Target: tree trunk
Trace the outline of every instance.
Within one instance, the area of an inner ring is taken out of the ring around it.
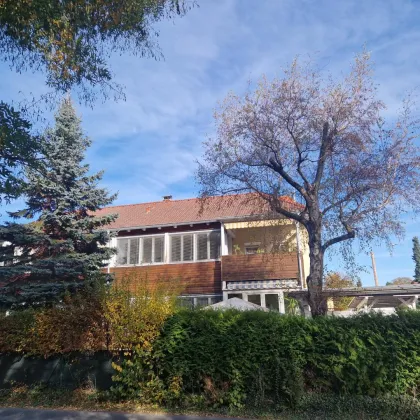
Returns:
[[[317,208],[309,208],[309,215],[310,221],[308,222],[306,227],[308,232],[309,241],[310,272],[307,278],[308,294],[308,302],[311,308],[312,316],[316,316],[325,315],[327,311],[327,299],[322,295],[323,283],[324,259],[324,251],[322,245],[321,233],[322,229],[322,218],[321,214]]]
[[[322,295],[323,283],[323,262],[324,254],[320,243],[311,243],[311,240],[309,244],[310,264],[310,273],[307,278],[308,294],[308,301],[311,308],[312,317],[313,316],[325,315],[327,311],[327,299]]]

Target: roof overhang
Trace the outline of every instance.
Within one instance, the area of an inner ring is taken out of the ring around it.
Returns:
[[[206,224],[217,223],[224,223],[226,229],[236,229],[239,227],[231,228],[227,228],[226,226],[238,223],[239,224],[244,224],[244,228],[252,227],[285,225],[294,223],[291,219],[287,219],[282,216],[280,219],[265,219],[261,216],[255,215],[248,215],[250,216],[245,216],[225,218],[214,219],[177,223],[177,222],[162,224],[135,226],[131,226],[105,229],[111,232],[138,230],[156,229],[170,227],[186,226]]]
[[[287,225],[291,225],[295,223],[293,220],[284,218],[282,219],[260,220],[241,221],[235,222],[230,222],[224,223],[225,228],[229,230],[232,229],[242,229],[266,227],[275,227]]]
[[[363,287],[334,289],[324,289],[322,292],[323,296],[328,297],[355,297],[370,298],[379,296],[381,297],[392,296],[397,298],[411,296],[420,296],[420,285],[414,284],[409,285],[387,286]],[[296,291],[289,293],[296,298],[307,298],[307,290],[302,290],[300,291]]]

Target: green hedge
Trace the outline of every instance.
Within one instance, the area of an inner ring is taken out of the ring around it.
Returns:
[[[308,392],[315,393],[349,395],[362,395],[376,397],[391,395],[417,395],[420,385],[420,312],[404,311],[395,316],[365,315],[349,318],[320,317],[312,319],[261,312],[211,311],[181,311],[168,320],[150,353],[138,352],[117,367],[118,373],[115,377],[114,395],[120,398],[140,398],[145,401],[164,403],[238,407],[297,406]]]

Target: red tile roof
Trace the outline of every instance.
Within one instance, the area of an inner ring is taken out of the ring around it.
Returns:
[[[182,224],[208,222],[230,219],[269,215],[270,213],[268,205],[256,196],[256,194],[239,194],[235,195],[220,197],[221,196],[208,197],[203,205],[201,200],[197,198],[177,200],[164,200],[156,202],[145,203],[107,207],[96,212],[96,215],[112,214],[117,213],[119,216],[115,222],[108,226],[109,229],[116,229],[142,227],[160,226],[174,224]],[[282,197],[281,200],[289,207],[295,207],[300,205],[288,197]]]

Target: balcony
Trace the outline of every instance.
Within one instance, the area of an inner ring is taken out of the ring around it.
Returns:
[[[297,253],[264,253],[262,254],[238,255],[228,255],[222,256],[221,261],[222,281],[226,282],[274,280],[293,280],[296,285],[299,283],[299,270]]]

